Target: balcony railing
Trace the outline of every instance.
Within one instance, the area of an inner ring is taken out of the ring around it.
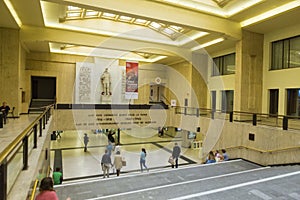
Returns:
[[[175,114],[181,114],[199,117],[205,117],[213,119],[221,119],[228,120],[231,122],[239,122],[252,123],[254,126],[259,125],[263,125],[282,128],[284,130],[292,129],[299,130],[300,130],[300,116],[276,115],[262,113],[258,113],[244,112],[238,111],[226,112],[219,110],[215,110],[204,108],[182,107],[175,107]]]

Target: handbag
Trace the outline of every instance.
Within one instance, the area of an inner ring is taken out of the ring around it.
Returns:
[[[126,166],[126,160],[122,160],[122,166]]]
[[[173,165],[174,165],[174,159],[171,155],[168,160],[169,163]]]

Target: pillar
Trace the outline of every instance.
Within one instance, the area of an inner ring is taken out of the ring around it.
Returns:
[[[264,39],[262,34],[255,33],[243,30],[242,33],[242,39],[237,43],[236,48],[236,70],[235,79],[234,102],[234,110],[239,111],[257,113],[262,113],[262,90],[263,68],[263,41]]]

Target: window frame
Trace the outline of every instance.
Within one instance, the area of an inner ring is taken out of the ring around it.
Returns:
[[[235,74],[236,64],[236,52],[228,54],[225,55],[212,58],[213,61],[212,66],[211,76],[213,77],[216,76],[230,75]],[[228,56],[234,56],[234,71],[233,73],[229,73],[228,66],[230,65],[226,65],[225,67],[226,59],[230,57]]]

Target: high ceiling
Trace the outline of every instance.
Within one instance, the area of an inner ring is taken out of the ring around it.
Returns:
[[[182,59],[180,55],[182,50],[190,52],[205,48],[208,53],[213,53],[221,49],[233,48],[236,41],[241,38],[242,29],[264,34],[294,24],[299,24],[300,0],[125,0],[43,0],[0,0],[0,27],[20,29],[20,38],[23,45],[28,52],[47,52],[96,56],[108,58],[118,58],[168,64],[176,62]]]

